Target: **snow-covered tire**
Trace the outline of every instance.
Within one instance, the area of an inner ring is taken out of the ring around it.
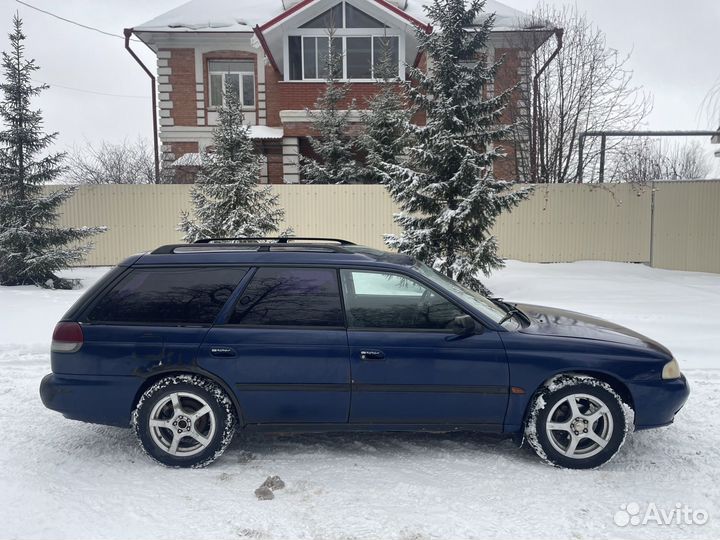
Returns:
[[[537,454],[545,461],[556,466],[575,469],[589,469],[599,467],[611,459],[619,450],[633,424],[633,411],[612,388],[609,384],[589,376],[565,374],[555,377],[536,393],[531,404],[525,427],[525,438]]]
[[[142,447],[148,456],[165,466],[203,468],[220,457],[232,439],[235,431],[236,417],[233,404],[222,388],[208,379],[196,375],[182,374],[162,378],[147,389],[140,398],[132,415],[132,427]]]

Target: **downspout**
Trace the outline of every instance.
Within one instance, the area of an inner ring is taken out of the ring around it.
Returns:
[[[158,132],[157,107],[157,96],[156,79],[154,75],[145,65],[130,47],[130,38],[133,32],[132,28],[124,29],[125,43],[125,48],[147,74],[150,78],[151,82],[152,113],[153,121],[153,136],[154,154],[155,176],[155,182],[160,183],[159,139]]]
[[[556,48],[548,59],[533,77],[533,110],[530,157],[531,169],[531,179],[533,183],[537,183],[538,179],[538,162],[537,158],[538,148],[538,119],[539,97],[539,78],[559,53],[562,47],[564,30],[556,28],[555,33],[557,44]]]

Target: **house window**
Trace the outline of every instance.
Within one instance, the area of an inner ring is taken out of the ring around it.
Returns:
[[[345,28],[388,28],[384,24],[348,3],[344,3],[345,7]]]
[[[319,29],[338,28],[343,28],[343,3],[340,3],[307,23],[301,26],[301,28],[315,28]]]
[[[250,108],[255,107],[255,74],[253,61],[212,60],[208,63],[210,94],[210,107],[219,107],[225,104],[224,96],[226,85],[229,85],[229,89],[239,98],[243,107]]]
[[[334,54],[337,61],[335,67],[336,71],[335,76],[342,79],[342,55],[343,47],[342,38],[332,38],[332,51],[330,48],[330,40],[327,36],[320,37],[306,36],[302,38],[303,78],[307,80],[320,79],[326,79],[328,76],[328,70],[330,55]]]
[[[287,75],[289,80],[325,80],[328,75],[328,56],[331,52],[330,45],[330,36],[332,36],[332,54],[338,58],[337,78],[358,81],[369,81],[381,78],[392,78],[399,77],[401,73],[401,35],[383,23],[347,2],[340,2],[333,7],[301,26],[287,38]],[[390,65],[389,71],[380,70],[384,65]]]

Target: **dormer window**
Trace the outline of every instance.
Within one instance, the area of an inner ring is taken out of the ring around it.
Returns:
[[[391,61],[392,67],[386,77],[402,77],[404,73],[401,51],[404,47],[404,35],[356,7],[352,3],[343,1],[307,22],[287,34],[286,80],[297,81],[321,81],[326,79],[328,74],[328,58],[331,51],[339,51],[338,58],[342,64],[337,66],[339,79],[352,81],[373,81],[384,76],[379,72],[385,58]]]

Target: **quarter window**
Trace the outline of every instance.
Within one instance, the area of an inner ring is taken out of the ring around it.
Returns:
[[[241,325],[294,326],[309,326],[336,327],[345,326],[342,310],[336,271],[329,269],[295,268],[268,268],[259,268],[237,303],[229,323]]]
[[[464,314],[461,310],[431,289],[408,277],[392,273],[342,270],[341,273],[348,327],[353,328],[417,329],[436,330],[451,330],[455,318]]]
[[[208,64],[210,83],[210,107],[219,107],[225,104],[224,95],[227,88],[237,96],[244,107],[250,108],[255,106],[255,74],[253,61],[229,61],[211,60]]]
[[[246,272],[244,268],[170,268],[134,269],[107,293],[92,309],[88,317],[90,322],[177,324],[211,324]]]

